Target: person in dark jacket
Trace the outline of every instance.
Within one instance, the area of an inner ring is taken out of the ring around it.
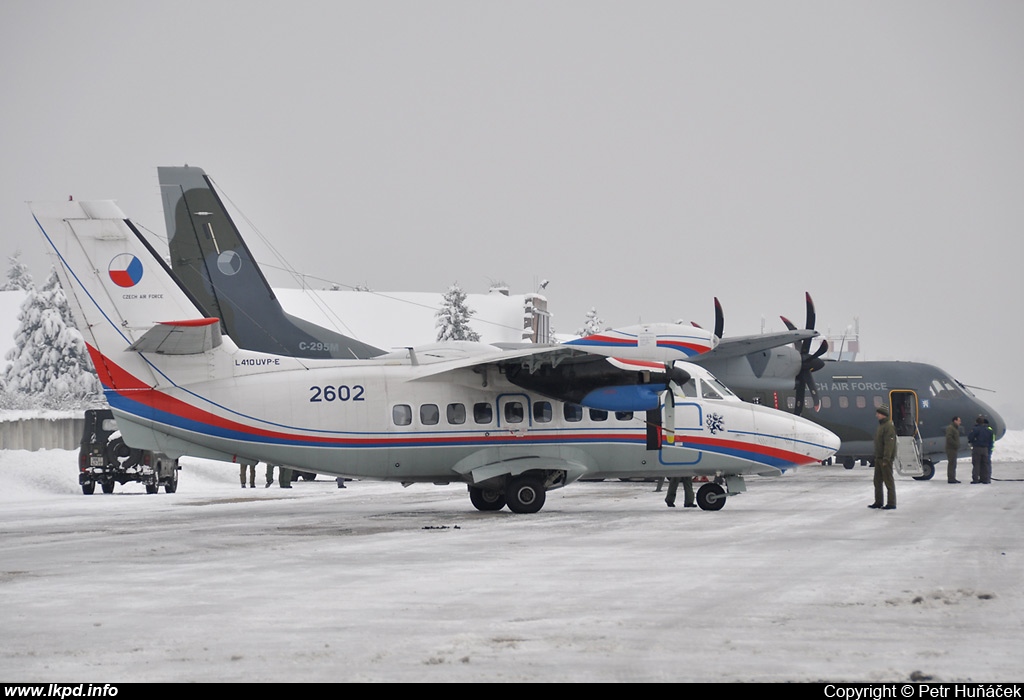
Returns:
[[[979,415],[974,426],[968,436],[968,441],[972,448],[972,484],[989,484],[991,480],[991,453],[994,446],[994,434],[983,415]]]
[[[869,508],[892,510],[896,509],[896,497],[893,470],[893,464],[896,452],[896,432],[893,423],[890,419],[888,407],[883,405],[876,410],[879,426],[876,432],[874,444],[874,487],[875,497]],[[887,499],[883,507],[883,483],[887,493]]]
[[[951,484],[957,484],[961,482],[956,479],[957,461],[961,439],[960,432],[961,420],[959,416],[954,416],[945,433],[945,448],[947,459],[947,481]]]

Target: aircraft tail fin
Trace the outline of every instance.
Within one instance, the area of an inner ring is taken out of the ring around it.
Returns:
[[[205,172],[199,167],[158,167],[173,272],[211,314],[221,319],[223,331],[241,348],[301,358],[365,359],[382,355],[384,351],[352,338],[292,316],[284,311]]]
[[[78,328],[83,337],[106,390],[135,389],[162,384],[162,372],[140,353],[177,354],[196,354],[221,344],[220,334],[212,331],[218,319],[208,318],[198,302],[176,281],[167,265],[112,201],[67,202],[29,204],[33,215],[49,245]]]

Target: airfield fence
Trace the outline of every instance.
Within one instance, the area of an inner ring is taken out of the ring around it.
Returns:
[[[60,449],[71,450],[78,449],[84,427],[84,418],[32,418],[13,420],[0,420],[0,449],[12,449],[34,451],[46,449]]]

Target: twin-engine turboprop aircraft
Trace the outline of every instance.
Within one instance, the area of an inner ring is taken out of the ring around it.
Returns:
[[[510,350],[470,343],[438,344],[381,354],[368,359],[300,358],[240,349],[188,292],[113,202],[32,203],[32,212],[53,253],[77,322],[127,444],[175,456],[189,455],[229,461],[271,461],[322,473],[402,482],[467,483],[473,505],[481,510],[539,511],[548,491],[584,477],[706,476],[715,480],[702,488],[697,500],[704,509],[721,509],[727,494],[744,491],[746,474],[777,475],[791,467],[819,463],[840,447],[836,435],[800,417],[739,401],[703,369],[682,363],[622,359],[568,346],[537,346]],[[695,329],[687,334],[708,350],[715,344],[712,334]],[[708,399],[704,386],[715,387],[720,398]]]

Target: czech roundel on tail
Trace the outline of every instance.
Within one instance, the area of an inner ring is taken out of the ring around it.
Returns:
[[[598,346],[540,345],[511,349],[466,342],[439,343],[355,359],[294,357],[239,348],[222,330],[221,320],[181,285],[159,255],[112,201],[31,203],[31,211],[53,255],[76,320],[127,445],[179,457],[185,455],[237,462],[264,461],[326,474],[409,483],[466,483],[476,509],[533,513],[543,508],[547,491],[584,478],[708,476],[697,503],[707,510],[721,509],[727,496],[744,491],[747,475],[769,476],[827,459],[840,447],[834,433],[798,416],[742,402],[705,370],[688,362],[643,360],[617,351],[616,342]],[[686,355],[695,357],[714,348],[717,338],[704,330],[686,329]]]

